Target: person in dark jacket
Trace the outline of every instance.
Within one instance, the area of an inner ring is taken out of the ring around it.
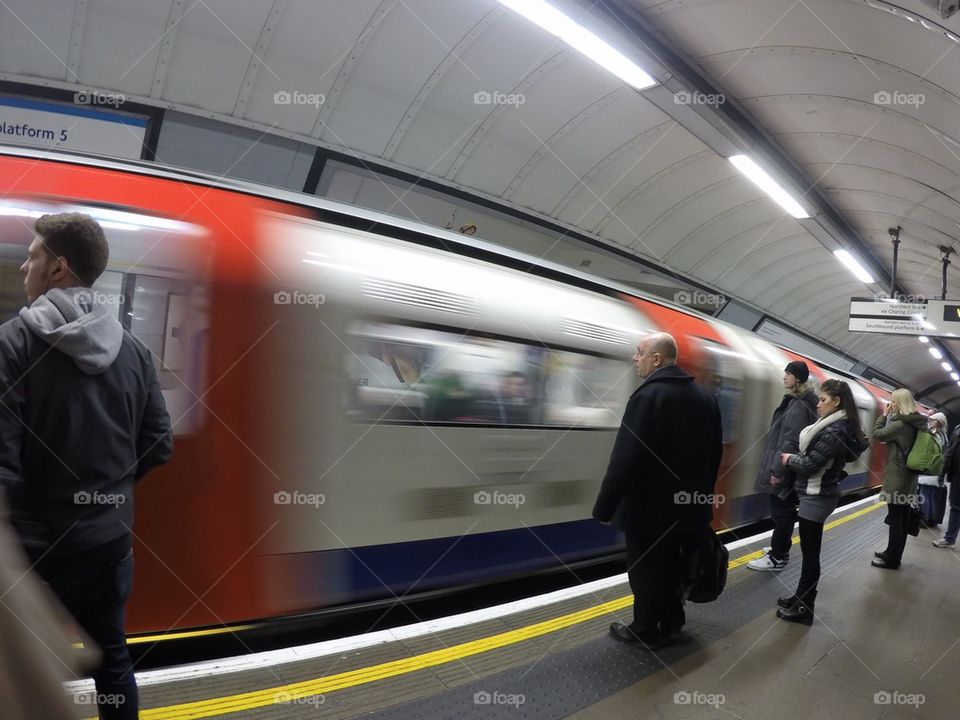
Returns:
[[[958,425],[951,434],[949,443],[944,451],[944,464],[938,479],[941,486],[946,482],[950,483],[948,499],[949,505],[949,511],[947,527],[942,538],[933,542],[933,546],[941,548],[954,548],[960,528],[960,448],[960,425]]]
[[[799,446],[799,435],[802,429],[816,421],[817,394],[808,386],[809,369],[803,361],[798,360],[788,363],[784,371],[783,384],[787,391],[778,407],[774,412],[755,483],[755,492],[768,494],[771,518],[774,524],[770,549],[764,556],[748,563],[748,568],[760,571],[780,571],[787,565],[792,544],[791,536],[797,519],[798,498],[792,490],[793,472],[781,464],[781,454],[786,453],[796,453]]]
[[[681,560],[684,546],[701,537],[712,521],[714,499],[713,492],[722,455],[722,426],[718,404],[712,394],[676,365],[677,349],[674,338],[663,332],[641,338],[633,359],[642,383],[628,400],[603,482],[593,510],[595,520],[613,524],[625,534],[629,582],[634,595],[634,616],[631,625],[615,622],[609,629],[614,638],[625,643],[641,643],[650,650],[676,642],[685,619],[682,605]]]
[[[101,227],[89,216],[72,213],[41,216],[34,225],[35,235],[21,269],[29,306],[0,327],[0,484],[7,490],[12,524],[33,566],[101,651],[102,659],[94,673],[100,718],[137,718],[137,690],[124,631],[124,607],[132,582],[133,485],[151,469],[169,459],[173,448],[170,421],[148,348],[121,326],[114,306],[98,305],[90,288],[106,267],[109,249]]]
[[[820,575],[820,553],[825,521],[838,505],[840,496],[839,483],[847,476],[843,469],[848,462],[856,460],[868,444],[863,432],[851,389],[846,382],[830,378],[821,385],[817,407],[818,420],[800,431],[798,454],[782,453],[781,463],[795,472],[794,489],[799,498],[799,531],[803,563],[796,591],[792,596],[779,598],[777,616],[783,620],[811,625],[813,621],[815,603]]]
[[[887,443],[887,452],[881,496],[888,502],[888,520],[889,527],[887,548],[875,554],[875,559],[870,563],[875,567],[886,569],[899,569],[906,542],[908,521],[912,505],[918,504],[918,473],[907,467],[907,458],[920,430],[927,427],[927,419],[917,409],[911,392],[903,387],[894,391],[883,415],[878,417],[873,432],[873,439]]]

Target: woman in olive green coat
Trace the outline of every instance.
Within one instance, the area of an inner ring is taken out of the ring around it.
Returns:
[[[906,542],[908,519],[911,505],[917,503],[918,473],[906,467],[906,460],[920,429],[926,429],[927,419],[918,412],[910,390],[900,388],[894,391],[883,415],[878,417],[872,434],[873,439],[887,444],[887,454],[881,495],[888,504],[888,519],[889,528],[887,548],[877,554],[871,565],[886,569],[899,569]]]

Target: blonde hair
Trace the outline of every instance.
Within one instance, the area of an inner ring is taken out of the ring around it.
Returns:
[[[917,411],[917,407],[912,394],[908,389],[902,388],[898,388],[891,393],[891,401],[896,403],[901,414],[909,414]]]

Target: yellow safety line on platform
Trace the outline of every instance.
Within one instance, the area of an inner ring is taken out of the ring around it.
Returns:
[[[544,635],[629,607],[634,600],[631,594],[607,602],[549,620],[506,632],[455,645],[447,648],[326,677],[255,691],[141,711],[139,716],[144,720],[193,720],[249,710],[277,704],[283,704],[444,664]],[[834,528],[884,506],[877,503],[826,524],[825,531]],[[728,568],[733,569],[763,555],[760,550],[730,561]],[[793,538],[795,544],[799,538]]]

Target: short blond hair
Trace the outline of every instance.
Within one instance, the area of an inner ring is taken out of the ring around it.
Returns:
[[[917,407],[912,394],[908,389],[902,388],[898,388],[891,393],[891,402],[895,402],[902,414],[909,414],[917,411]]]

